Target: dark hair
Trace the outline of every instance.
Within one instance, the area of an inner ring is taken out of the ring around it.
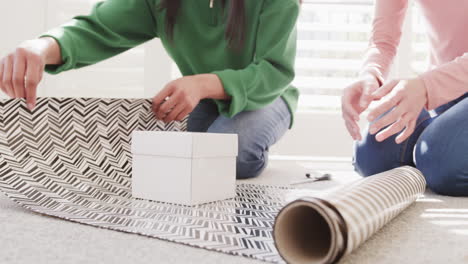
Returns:
[[[229,7],[226,7],[227,0],[221,0],[223,8],[228,8],[227,25],[225,31],[225,37],[228,42],[229,47],[233,49],[238,50],[242,48],[244,43],[245,35],[244,37],[245,31],[246,22],[245,9],[245,0],[232,0],[228,2],[230,2]],[[181,0],[162,0],[159,6],[160,11],[166,9],[166,33],[171,40],[173,37],[173,33],[181,3]],[[199,1],[197,0],[189,0],[192,1]]]

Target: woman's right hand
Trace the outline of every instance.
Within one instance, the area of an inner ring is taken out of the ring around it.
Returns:
[[[5,93],[12,98],[25,98],[29,109],[33,109],[36,104],[37,87],[42,79],[44,70],[46,64],[53,64],[47,62],[57,62],[59,61],[57,57],[60,57],[60,48],[54,39],[50,38],[42,38],[40,39],[30,40],[23,43],[13,52],[0,60],[0,89]]]
[[[380,87],[380,83],[376,77],[372,74],[368,73],[361,76],[359,80],[346,87],[343,94],[342,99],[342,116],[345,122],[346,127],[349,133],[354,140],[361,140],[362,138],[359,127],[358,123],[360,114],[366,110],[369,106],[372,101],[372,93]]]

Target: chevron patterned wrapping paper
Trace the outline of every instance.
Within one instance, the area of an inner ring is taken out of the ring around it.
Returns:
[[[201,248],[278,263],[285,262],[277,251],[273,238],[273,227],[277,214],[285,205],[302,197],[312,197],[311,191],[278,187],[243,184],[237,186],[237,195],[235,199],[193,207],[180,206],[134,199],[131,194],[131,155],[130,151],[131,133],[135,130],[159,130],[184,131],[186,122],[165,124],[155,119],[151,111],[151,101],[147,99],[120,99],[40,98],[34,111],[30,112],[22,100],[15,99],[0,101],[0,189],[10,198],[24,207],[38,213],[98,227],[138,234]],[[322,207],[334,217],[333,222],[348,233],[348,240],[341,238],[341,248],[345,243],[347,252],[352,250],[415,199],[415,194],[421,192],[423,183],[418,174],[410,169],[403,169],[367,179],[349,187],[340,195],[328,195],[329,207]],[[317,251],[327,244],[325,240],[312,251]],[[303,228],[314,225],[319,223],[306,223]]]
[[[333,191],[311,197],[305,197],[295,200],[284,207],[278,215],[274,228],[274,235],[279,252],[289,263],[334,263],[354,250],[386,224],[399,214],[425,192],[426,184],[425,179],[421,172],[412,167],[407,166],[398,168],[360,180]]]

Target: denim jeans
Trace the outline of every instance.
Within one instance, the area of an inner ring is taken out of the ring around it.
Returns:
[[[434,110],[432,114],[424,110],[420,113],[415,131],[406,141],[400,144],[395,143],[396,134],[382,142],[377,142],[374,135],[370,135],[367,128],[363,140],[355,144],[354,164],[356,171],[363,176],[368,176],[401,166],[407,165],[416,167],[424,174],[429,188],[440,194],[454,196],[468,196],[468,93],[463,96]]]
[[[239,150],[237,160],[237,179],[245,179],[255,177],[261,173],[268,163],[268,148],[278,141],[286,132],[289,128],[291,120],[291,115],[288,107],[282,98],[279,98],[269,105],[261,109],[253,111],[245,111],[238,114],[231,118],[228,118],[219,114],[216,104],[211,100],[202,100],[190,115],[188,121],[188,131],[193,132],[228,133],[238,134],[238,138]]]

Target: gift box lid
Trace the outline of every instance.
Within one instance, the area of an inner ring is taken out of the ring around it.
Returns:
[[[132,134],[132,153],[136,155],[145,155],[171,157],[188,158],[223,157],[236,157],[238,153],[238,141],[237,134],[225,134],[203,133],[179,132],[155,131],[134,131]]]

